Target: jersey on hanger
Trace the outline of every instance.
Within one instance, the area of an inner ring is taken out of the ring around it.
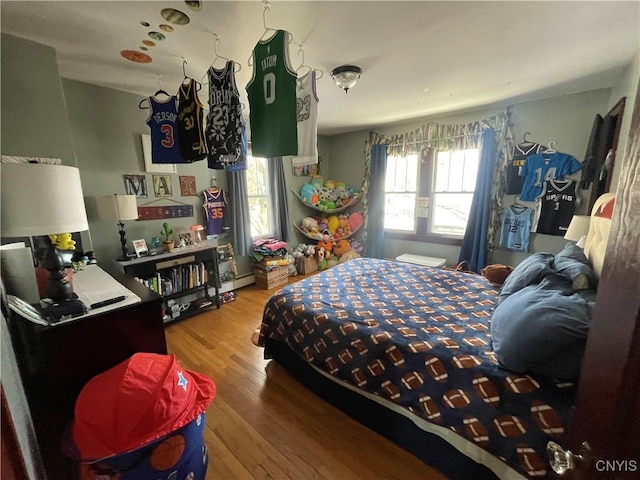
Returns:
[[[501,248],[514,251],[527,252],[528,248],[532,224],[533,210],[525,206],[512,205],[504,211],[502,226],[501,230],[500,245]]]
[[[241,139],[240,154],[236,163],[226,166],[226,170],[229,172],[237,172],[243,170],[247,170],[248,166],[247,162],[248,148],[247,132],[246,123],[243,117],[241,117],[241,122],[242,128]]]
[[[522,190],[524,182],[524,178],[520,174],[521,169],[525,162],[528,156],[542,152],[547,148],[537,143],[529,142],[525,142],[515,145],[512,158],[507,165],[506,171],[505,194],[520,194]]]
[[[203,196],[204,200],[203,207],[205,211],[205,217],[207,221],[207,231],[209,235],[214,235],[222,233],[225,220],[227,205],[226,196],[223,190],[217,187],[213,187],[203,191]]]
[[[180,152],[183,159],[188,162],[203,160],[207,152],[203,128],[203,106],[200,102],[197,94],[198,82],[188,77],[180,86],[178,94],[178,108],[177,123]]]
[[[566,232],[574,214],[576,203],[576,190],[577,182],[572,180],[563,181],[551,180],[543,183],[543,189],[538,199],[536,207],[535,232],[544,234],[555,235],[564,235]]]
[[[533,201],[541,195],[543,182],[551,180],[561,180],[566,176],[576,172],[582,168],[581,163],[571,155],[559,152],[549,154],[547,153],[540,153],[527,157],[520,174],[525,178],[523,188],[520,197],[521,201]]]
[[[292,166],[298,166],[318,164],[317,136],[318,106],[318,100],[316,88],[316,71],[310,70],[307,74],[298,78],[297,83],[296,97],[297,107],[297,127],[298,149],[297,156],[292,157]]]
[[[288,46],[286,40],[288,33],[282,30],[278,30],[269,40],[260,40],[256,45],[253,51],[253,73],[252,78],[246,88],[248,95],[250,110],[250,130],[252,155],[256,157],[263,157],[267,158],[298,154],[297,132],[296,95],[296,72],[291,68],[288,56]]]
[[[209,93],[209,112],[207,116],[206,137],[208,148],[208,167],[214,169],[221,169],[236,163],[240,154],[242,125],[242,109],[239,92],[235,80],[234,61],[227,61],[223,69],[217,69],[211,66],[208,71]]]
[[[148,97],[150,112],[149,116],[146,122],[150,128],[150,132],[152,148],[152,163],[161,164],[188,163],[182,157],[180,153],[179,142],[176,122],[178,113],[177,96],[171,96],[164,102],[156,100],[154,97]]]

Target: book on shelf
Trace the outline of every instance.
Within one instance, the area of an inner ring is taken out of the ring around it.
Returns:
[[[213,301],[209,299],[206,297],[202,297],[198,298],[190,303],[195,307],[193,308],[199,309],[204,308],[213,304]]]

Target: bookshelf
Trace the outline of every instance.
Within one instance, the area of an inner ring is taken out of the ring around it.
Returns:
[[[212,308],[220,308],[219,291],[220,286],[219,275],[217,246],[202,245],[151,256],[147,256],[125,261],[118,262],[124,273],[134,278],[140,283],[163,297],[163,321],[166,323],[183,319]],[[215,295],[210,295],[209,288],[215,290]]]

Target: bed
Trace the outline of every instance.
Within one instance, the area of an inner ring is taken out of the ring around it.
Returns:
[[[480,275],[379,259],[361,258],[347,262],[287,286],[275,293],[266,303],[257,343],[265,348],[265,358],[274,358],[310,389],[372,429],[384,435],[452,478],[477,479],[552,478],[545,455],[548,440],[562,443],[569,424],[576,390],[576,365],[559,376],[549,376],[549,362],[528,363],[512,359],[510,347],[522,339],[521,331],[506,337],[507,328],[497,329],[499,314],[513,320],[521,292],[541,291],[555,299],[574,298],[579,304],[578,310],[589,316],[595,301],[595,286],[604,255],[614,197],[608,193],[594,204],[585,253],[594,259],[595,271],[576,245],[569,244],[558,255],[541,254],[542,269],[531,259],[526,268],[515,269],[503,287],[496,287]],[[564,366],[577,359],[577,371],[587,336],[589,317],[574,325],[548,326],[538,331],[554,341],[568,331],[571,338],[555,346],[573,357],[561,360]],[[523,310],[537,320],[523,319],[521,329],[542,321],[537,306],[546,302],[532,301]],[[567,264],[566,250],[580,262]],[[537,355],[547,347],[533,349],[531,355]],[[557,322],[572,321],[570,313]],[[500,324],[511,328],[512,321]],[[504,289],[511,278],[511,289]]]

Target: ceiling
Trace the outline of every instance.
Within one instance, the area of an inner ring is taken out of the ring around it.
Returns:
[[[55,47],[61,76],[148,97],[160,88],[175,93],[185,74],[200,81],[217,54],[238,61],[242,67],[235,77],[244,103],[248,103],[244,89],[253,74],[248,62],[252,49],[267,27],[285,29],[293,35],[289,53],[294,70],[302,63],[325,72],[317,87],[319,99],[319,134],[329,135],[403,122],[444,113],[521,102],[613,86],[640,47],[640,2],[602,1],[575,2],[571,1],[545,2],[367,1],[271,1],[266,9],[263,1],[44,1],[1,1],[1,31]],[[364,70],[358,84],[346,94],[333,83],[329,71],[342,64],[355,64]],[[140,51],[144,40],[156,43],[145,52],[153,59],[150,63],[135,63],[122,57],[121,50]],[[161,9],[175,8],[189,15],[190,23],[180,26],[163,18]],[[148,34],[156,30],[167,37],[162,41],[154,41]],[[170,34],[159,28],[162,23],[174,28]],[[193,10],[188,4],[200,3],[200,9]],[[200,101],[208,101],[203,90]]]

